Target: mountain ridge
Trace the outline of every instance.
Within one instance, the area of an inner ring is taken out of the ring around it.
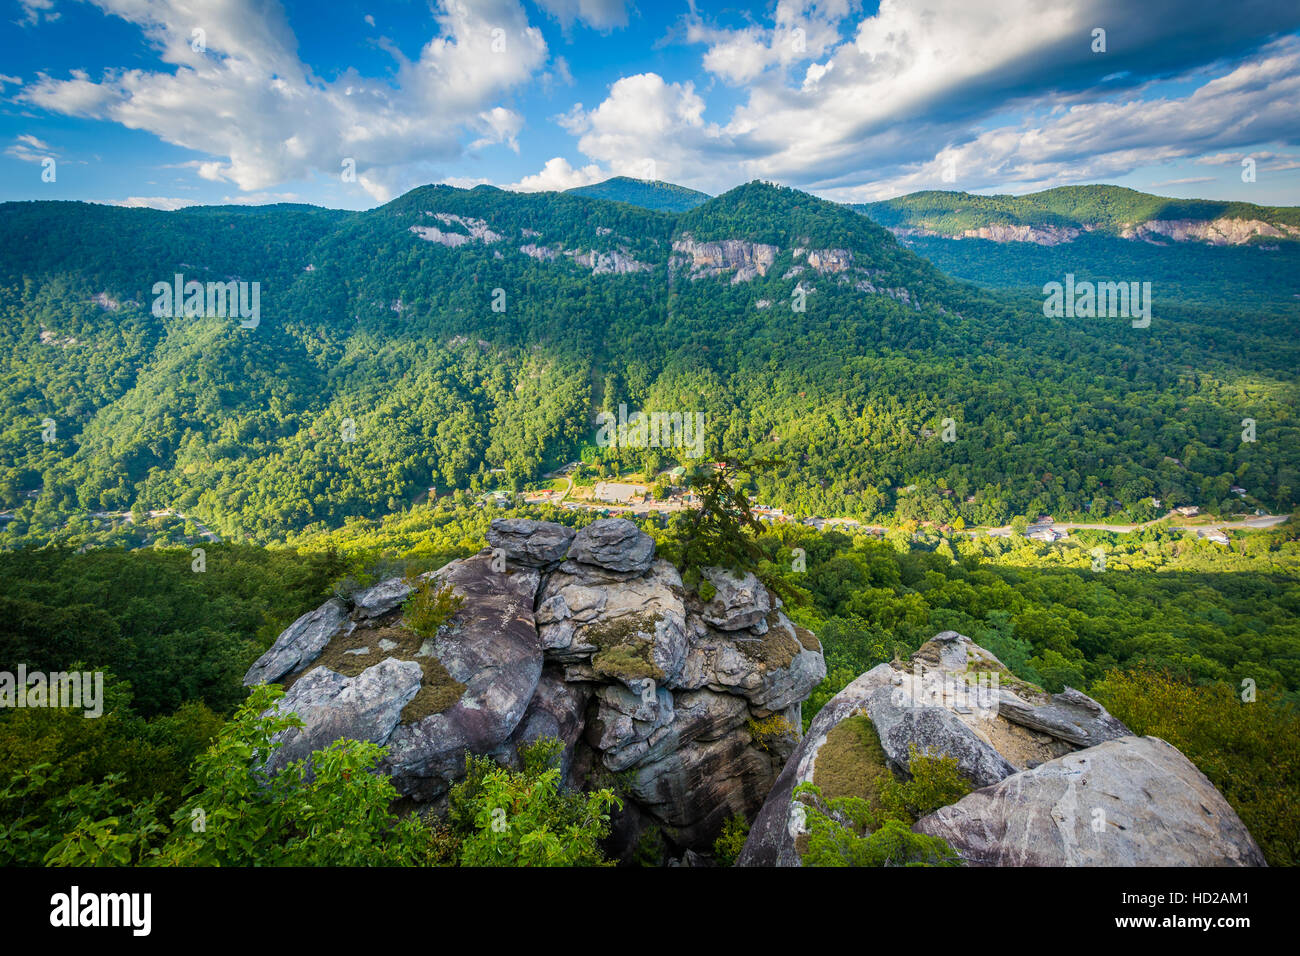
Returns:
[[[1228,486],[1242,483],[1271,507],[1288,508],[1294,492],[1293,312],[1255,312],[1249,327],[1215,310],[1190,311],[1162,290],[1152,335],[1102,318],[1064,322],[1042,317],[1042,299],[984,292],[911,251],[867,216],[796,190],[754,181],[678,214],[568,194],[424,186],[371,211],[345,213],[306,208],[158,212],[84,204],[0,206],[0,280],[7,316],[0,394],[14,413],[0,432],[0,510],[7,513],[5,543],[101,539],[93,516],[138,506],[186,513],[226,537],[266,540],[400,511],[428,492],[470,494],[522,486],[581,454],[604,471],[655,473],[685,458],[683,450],[598,447],[593,416],[617,406],[697,412],[712,422],[708,454],[768,457],[782,464],[755,480],[758,500],[812,514],[1003,524],[1017,513],[1120,514],[1145,521],[1154,499],[1240,509]],[[187,282],[260,282],[262,322],[255,330],[216,315],[154,316],[151,289],[179,272]],[[1246,446],[1226,424],[1255,416],[1266,440]],[[971,442],[938,442],[946,418]],[[1013,476],[997,466],[998,455],[1015,455],[1025,466]],[[53,442],[39,440],[46,418],[57,424]],[[1050,390],[1043,387],[1043,365],[1056,369]]]
[[[1025,241],[1048,245],[1071,241],[1090,232],[1155,242],[1196,239],[1214,244],[1238,245],[1258,239],[1300,240],[1300,208],[1263,206],[1239,201],[1187,200],[1162,197],[1122,187],[1100,185],[1064,186],[1020,196],[975,194],[953,191],[923,191],[875,203],[855,204],[852,208],[883,224],[897,235],[916,235],[946,238],[981,238],[996,241]]]

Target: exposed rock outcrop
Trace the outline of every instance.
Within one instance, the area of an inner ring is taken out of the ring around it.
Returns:
[[[798,738],[801,703],[826,673],[817,638],[788,620],[775,597],[753,576],[705,570],[718,591],[708,603],[685,591],[676,568],[655,556],[653,540],[624,518],[596,521],[576,533],[558,524],[520,519],[494,520],[485,550],[424,576],[432,587],[450,585],[465,603],[434,636],[420,637],[406,627],[403,607],[413,583],[394,577],[345,600],[334,599],[293,623],[247,674],[245,684],[283,681],[288,691],[277,707],[297,713],[305,725],[286,734],[275,768],[345,737],[382,743],[389,749],[383,767],[402,794],[436,806],[463,771],[466,750],[513,763],[521,745],[545,735],[563,740],[565,780],[574,786],[608,786],[617,773],[629,805],[614,832],[630,844],[645,826],[657,825],[678,848],[707,845],[730,815],[755,813]]]
[[[566,526],[529,519],[495,519],[486,536],[489,546],[504,550],[506,558],[519,564],[532,567],[550,567],[562,560],[567,553],[575,535],[574,531]]]
[[[1264,866],[1262,853],[1234,811],[1204,775],[1174,747],[1159,738],[1126,736],[1076,752],[1014,775],[993,786],[978,791],[919,820],[914,830],[945,839],[967,863],[984,866]]]
[[[733,284],[750,280],[758,276],[765,276],[775,261],[779,248],[775,245],[732,239],[710,242],[698,242],[688,234],[683,234],[682,238],[672,242],[673,256],[670,263],[671,270],[689,269],[688,275],[691,280],[735,270],[732,280]]]
[[[472,217],[466,217],[441,212],[433,213],[425,213],[431,215],[446,226],[456,225],[464,229],[464,232],[454,231],[445,231],[435,226],[411,226],[410,230],[422,239],[440,244],[450,248],[455,248],[477,242],[491,244],[499,241],[505,237],[491,229],[486,221]]]
[[[804,810],[792,793],[800,783],[825,783],[817,768],[828,740],[848,718],[867,718],[878,737],[886,769],[905,776],[912,748],[923,755],[952,757],[975,792],[917,822],[916,830],[946,839],[966,862],[981,865],[1156,865],[1260,864],[1263,858],[1239,819],[1209,782],[1177,750],[1154,738],[1137,738],[1097,702],[1072,688],[1053,695],[1012,676],[996,657],[964,636],[950,631],[936,635],[903,664],[881,664],[857,678],[824,707],[781,772],[753,826],[737,865],[798,866]],[[1097,808],[1104,814],[1106,829],[1094,830]]]
[[[1300,238],[1300,228],[1283,223],[1274,225],[1260,220],[1222,217],[1214,220],[1150,220],[1137,225],[1125,224],[1120,231],[1121,238],[1152,240],[1156,238],[1167,239],[1177,242],[1200,241],[1215,245],[1242,245],[1257,237],[1280,238]]]
[[[1243,245],[1258,237],[1290,239],[1300,238],[1300,228],[1287,223],[1271,223],[1256,219],[1220,217],[1212,220],[1177,219],[1173,220],[1152,219],[1139,223],[1123,223],[1118,228],[1118,238],[1160,243],[1170,240],[1177,242],[1199,241],[1214,245]],[[1114,235],[1113,227],[1092,223],[1083,223],[1079,226],[1051,225],[1038,226],[1018,223],[993,223],[956,232],[938,230],[925,225],[888,227],[894,235],[904,238],[914,236],[954,239],[977,238],[999,243],[1022,242],[1051,246],[1072,242],[1083,234],[1103,230]]]
[[[652,265],[639,261],[624,250],[612,250],[606,251],[589,250],[580,252],[565,252],[577,264],[592,270],[593,275],[612,274],[618,275],[649,271],[653,269]]]

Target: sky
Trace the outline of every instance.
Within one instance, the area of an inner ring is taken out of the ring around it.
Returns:
[[[863,0],[782,0],[749,6],[672,0],[0,0],[0,200],[73,199],[173,209],[195,204],[301,202],[350,209],[372,208],[424,183],[489,184],[516,190],[566,189],[621,175],[672,182],[715,194],[756,178],[788,185],[840,202],[868,202],[929,188],[1019,194],[1071,183],[1112,183],[1165,195],[1300,206],[1300,4],[1293,0]]]

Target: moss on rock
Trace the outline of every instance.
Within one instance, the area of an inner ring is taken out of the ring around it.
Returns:
[[[402,711],[401,723],[410,723],[452,707],[467,689],[466,685],[455,680],[438,658],[431,653],[420,653],[427,640],[405,626],[382,626],[378,627],[356,627],[351,633],[337,635],[328,643],[319,656],[303,673],[323,667],[349,678],[358,676],[366,669],[386,659],[417,662],[422,668],[421,687]],[[286,691],[303,674],[299,674],[285,682]]]
[[[401,716],[401,723],[414,723],[428,716],[447,710],[456,703],[467,689],[467,685],[455,680],[437,657],[425,656],[417,659],[421,666],[423,673],[421,688],[403,710]]]
[[[629,614],[588,627],[583,632],[581,640],[598,648],[591,661],[592,667],[598,674],[619,679],[645,679],[663,680],[665,674],[653,661],[655,627],[662,619],[662,614]]]
[[[830,730],[817,755],[812,783],[818,786],[828,801],[842,797],[857,797],[863,799],[877,812],[880,808],[882,774],[889,774],[886,756],[873,723],[865,713],[858,713],[843,720]]]

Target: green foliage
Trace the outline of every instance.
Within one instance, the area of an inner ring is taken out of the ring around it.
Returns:
[[[679,517],[673,526],[674,538],[663,548],[688,575],[683,582],[697,590],[702,600],[710,600],[716,589],[699,574],[699,569],[712,566],[741,570],[754,570],[763,554],[752,537],[763,532],[763,526],[754,515],[745,485],[755,472],[770,465],[767,461],[728,461],[721,467],[707,467],[687,476],[688,488],[699,497],[699,505]]]
[[[909,747],[909,779],[900,780],[890,775],[884,780],[880,789],[880,802],[887,816],[911,823],[942,807],[952,804],[971,791],[970,783],[959,774],[955,758],[921,754],[913,743]]]
[[[950,191],[925,191],[854,208],[887,226],[921,226],[953,236],[966,229],[995,224],[1046,226],[1100,227],[1117,235],[1123,228],[1154,219],[1209,221],[1223,217],[1300,224],[1300,210],[1289,207],[1267,207],[1245,202],[1169,199],[1114,185],[1063,186],[1022,196],[980,195]]]
[[[1274,252],[1179,242],[1168,248],[1091,234],[1056,247],[960,240],[941,262],[974,256],[982,265],[955,272],[1034,287],[1032,296],[990,294],[949,278],[863,215],[796,191],[753,182],[677,214],[565,194],[424,187],[365,214],[285,206],[166,213],[69,203],[7,203],[0,219],[1,401],[9,412],[0,441],[0,547],[204,545],[200,524],[226,539],[277,543],[424,506],[426,500],[526,484],[591,442],[591,414],[601,405],[703,411],[711,443],[723,457],[769,456],[783,463],[755,477],[750,499],[804,513],[987,526],[1023,513],[1148,518],[1152,496],[1215,510],[1292,509],[1300,492],[1294,377],[1300,351],[1295,329],[1299,242]],[[1046,320],[1041,313],[1041,277],[1069,273],[1151,277],[1161,296],[1157,331],[1130,330],[1110,320]],[[151,285],[174,274],[179,260],[198,282],[233,275],[262,283],[264,322],[254,331],[222,319],[161,319],[150,312]],[[767,274],[733,285],[724,276],[669,282],[672,243],[689,232],[696,240],[741,239],[779,246]],[[869,266],[873,292],[855,282],[820,282],[805,313],[757,303],[788,303],[798,281],[794,248],[844,249]],[[437,213],[482,219],[510,241],[448,248],[415,235]],[[566,254],[544,262],[517,251],[526,242],[581,254],[621,252],[650,267],[634,274],[595,274]],[[1131,214],[1124,192],[1085,199],[1052,199],[1051,217]],[[671,449],[601,449],[600,471],[659,471]],[[958,408],[959,442],[919,437]],[[1259,421],[1259,442],[1242,442],[1237,424],[1246,415]],[[491,289],[508,291],[509,312],[490,311]],[[58,422],[57,442],[38,439],[46,416]],[[1187,276],[1210,286],[1190,305]],[[1249,489],[1249,501],[1226,492],[1234,480]],[[963,197],[962,203],[1008,202],[1007,197]]]
[[[943,839],[911,832],[909,822],[892,817],[879,818],[864,800],[854,797],[823,800],[819,787],[805,782],[794,789],[794,798],[803,804],[806,835],[800,839],[807,841],[800,853],[803,865],[819,867],[952,866],[961,865],[960,859]]]
[[[87,791],[92,795],[78,821],[44,857],[48,865],[87,866],[110,865],[309,865],[342,866],[419,863],[428,861],[431,834],[418,817],[396,818],[390,808],[397,794],[388,777],[374,772],[384,752],[378,745],[343,739],[303,760],[289,763],[278,775],[265,772],[266,762],[280,745],[275,736],[300,723],[296,716],[269,709],[284,692],[275,686],[258,686],[195,763],[185,799],[164,824],[159,812],[160,796],[127,808],[112,795],[113,779]]]
[[[914,744],[910,747],[907,779],[898,779],[887,766],[872,722],[862,713],[840,722],[826,738],[813,782],[798,785],[792,797],[801,804],[805,827],[797,846],[805,866],[959,865],[960,861],[944,840],[913,833],[909,828],[917,819],[964,796],[972,787],[959,775],[954,757],[920,754]]]
[[[780,714],[774,714],[760,721],[751,717],[747,722],[747,728],[757,746],[765,751],[770,751],[773,746],[786,741],[797,741],[797,735],[795,730],[784,716]]]
[[[713,846],[713,850],[716,861],[723,866],[732,866],[742,851],[750,829],[750,823],[742,814],[736,814],[729,818],[724,824],[722,829]]]
[[[0,713],[0,865],[40,865],[53,846],[84,817],[98,819],[121,813],[129,821],[136,805],[142,808],[135,822],[144,827],[154,800],[153,810],[165,816],[178,806],[192,760],[206,748],[221,726],[220,718],[199,701],[182,705],[174,714],[144,719],[132,710],[129,687],[109,674],[104,683],[104,714],[87,720],[80,710],[53,708],[14,709]]]
[[[207,546],[204,572],[195,572],[189,549],[142,550],[127,554],[115,549],[78,554],[67,548],[0,553],[0,670],[15,672],[20,663],[30,670],[63,671],[79,661],[92,670],[108,668],[130,685],[137,709],[146,716],[172,712],[187,701],[202,701],[218,712],[227,713],[243,698],[242,675],[288,623],[320,603],[328,583],[339,572],[338,554],[299,555],[293,552],[224,544]]]
[[[1136,734],[1158,736],[1182,751],[1224,795],[1250,831],[1271,866],[1294,866],[1300,863],[1300,792],[1295,784],[1300,778],[1300,714],[1293,703],[1282,702],[1275,690],[1260,689],[1254,702],[1243,702],[1244,689],[1221,683],[1193,687],[1168,673],[1145,668],[1127,671],[1111,671],[1088,691]]]
[[[557,740],[543,738],[520,750],[523,767],[518,771],[497,765],[489,758],[467,754],[466,778],[451,790],[448,819],[452,832],[459,837],[455,860],[463,866],[591,866],[608,865],[598,844],[609,832],[609,811],[623,803],[609,788],[585,794],[561,790],[559,761],[563,745]]]
[[[412,581],[413,590],[403,606],[405,624],[418,635],[425,638],[433,638],[440,628],[450,620],[465,603],[465,598],[457,593],[451,584],[438,588],[430,580]]]
[[[664,837],[661,828],[656,825],[650,825],[645,828],[638,837],[637,841],[631,855],[631,865],[651,868],[663,866],[667,858],[668,848]]]
[[[693,208],[710,198],[707,194],[666,182],[641,180],[620,176],[597,183],[566,190],[571,194],[631,204],[662,212],[678,212]]]

